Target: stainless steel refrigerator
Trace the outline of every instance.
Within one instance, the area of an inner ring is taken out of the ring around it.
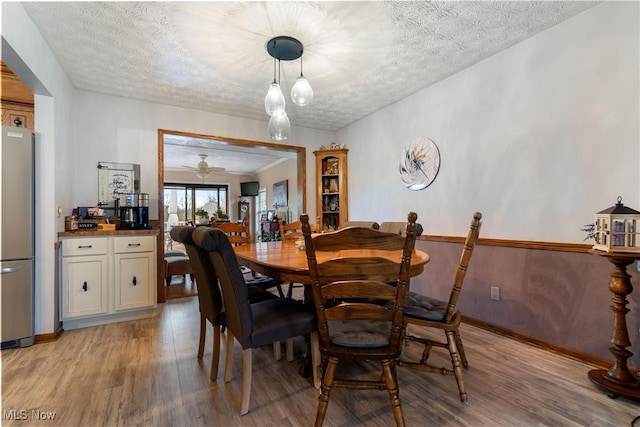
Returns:
[[[0,174],[1,178],[1,189],[0,224],[1,228],[0,265],[1,316],[1,348],[32,346],[34,334],[34,262],[35,258],[34,243],[34,208],[35,204],[34,145],[34,137],[31,130],[23,128],[2,126]]]

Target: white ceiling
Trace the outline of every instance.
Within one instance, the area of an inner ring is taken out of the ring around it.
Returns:
[[[266,121],[264,97],[273,78],[273,61],[266,51],[265,43],[276,35],[294,36],[304,44],[304,73],[314,90],[314,102],[306,107],[296,107],[287,95],[293,82],[300,72],[300,61],[282,62],[280,83],[287,98],[287,112],[292,125],[335,131],[591,7],[598,2],[544,1],[445,1],[213,2],[24,2],[24,7],[47,42],[73,85],[78,89]],[[167,164],[167,168],[198,164],[198,149],[188,150],[183,147],[174,153],[175,165]],[[209,166],[220,166],[209,152]],[[236,167],[225,166],[229,171],[244,172]],[[247,169],[247,159],[240,162]]]

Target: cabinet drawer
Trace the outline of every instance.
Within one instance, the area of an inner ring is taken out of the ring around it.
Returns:
[[[93,255],[100,255],[108,253],[108,242],[107,238],[92,237],[78,238],[62,239],[62,257],[70,256]]]
[[[154,236],[129,236],[125,237],[118,237],[114,238],[114,253],[122,253],[145,252],[152,252],[155,248],[155,240]]]

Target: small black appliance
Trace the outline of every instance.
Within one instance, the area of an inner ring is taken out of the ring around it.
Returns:
[[[148,229],[152,228],[149,224],[149,216],[148,211],[149,197],[148,193],[122,193],[119,198],[119,210],[120,224],[117,229],[123,230]]]

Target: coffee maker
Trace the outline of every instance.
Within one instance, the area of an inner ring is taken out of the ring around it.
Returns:
[[[119,196],[119,210],[120,224],[118,229],[127,229],[131,230],[142,229],[150,229],[148,209],[149,199],[149,193],[124,193]]]

